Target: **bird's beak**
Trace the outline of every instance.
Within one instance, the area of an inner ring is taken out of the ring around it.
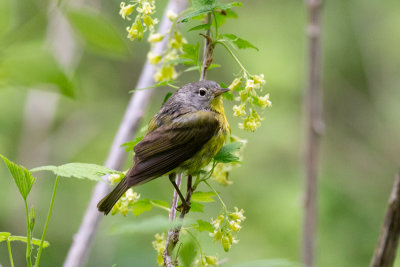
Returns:
[[[230,91],[230,89],[228,88],[220,88],[216,90],[215,96],[218,96],[226,92]]]

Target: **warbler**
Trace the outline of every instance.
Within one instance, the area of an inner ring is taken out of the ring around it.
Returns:
[[[131,187],[145,183],[166,174],[183,173],[190,175],[195,175],[210,162],[223,145],[227,136],[230,131],[230,127],[225,114],[221,95],[230,89],[221,88],[217,82],[205,80],[184,85],[169,98],[149,123],[147,132],[143,139],[134,147],[133,165],[113,191],[102,199],[97,206],[99,211],[107,215],[122,195]]]

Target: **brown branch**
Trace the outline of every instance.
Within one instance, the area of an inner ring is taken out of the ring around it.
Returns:
[[[307,126],[305,160],[306,168],[306,184],[304,204],[305,213],[303,227],[303,262],[306,267],[313,267],[317,216],[317,183],[318,161],[318,156],[320,141],[320,137],[323,131],[322,112],[322,90],[320,82],[321,80],[321,46],[320,41],[321,21],[320,17],[322,0],[305,0],[308,11],[308,26],[307,30],[308,36],[308,84],[307,95],[305,100],[305,104],[307,115]]]
[[[178,265],[177,261],[172,259],[172,252],[176,245],[179,241],[179,237],[181,225],[169,230],[167,236],[165,249],[163,253],[164,267],[173,267]],[[202,35],[205,39],[204,49],[203,56],[203,61],[200,80],[205,80],[208,67],[209,67],[212,61],[213,51],[213,43],[210,37],[210,29],[207,29],[206,35]],[[188,179],[186,197],[185,199],[187,204],[190,204],[191,197],[195,189],[192,186],[192,176],[188,174]],[[185,205],[182,202],[182,209],[179,218],[182,221],[187,213],[190,211],[190,206]],[[211,23],[212,16],[210,12],[207,18],[207,23]],[[173,203],[174,203],[178,197],[177,191],[174,192]],[[171,212],[175,208],[173,205],[171,208]],[[171,219],[171,213],[170,216]]]
[[[93,191],[91,199],[78,232],[75,236],[63,266],[66,267],[77,267],[84,266],[89,254],[90,249],[95,235],[97,231],[100,220],[103,216],[97,209],[96,205],[100,199],[110,191],[109,185],[103,182],[99,182]],[[133,94],[114,140],[107,159],[105,165],[110,168],[115,169],[122,169],[127,153],[119,146],[132,138],[138,127],[154,90],[150,89],[137,92]],[[178,14],[186,8],[187,4],[187,0],[170,0],[165,10],[159,29],[160,33],[165,34],[171,26],[171,22],[166,15],[167,11],[170,10]],[[136,88],[143,88],[148,87],[154,84],[153,77],[156,68],[147,61],[143,68],[138,82]],[[156,54],[161,54],[167,46],[167,37],[163,40],[155,45],[153,51]]]
[[[388,206],[384,223],[382,227],[378,243],[370,266],[373,267],[389,267],[393,266],[398,245],[400,234],[400,171],[396,176],[388,204]]]

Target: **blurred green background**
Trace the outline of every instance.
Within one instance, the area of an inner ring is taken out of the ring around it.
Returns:
[[[61,10],[73,24],[77,47],[75,55],[66,72],[55,59],[50,49],[52,40],[67,38],[63,45],[68,46],[68,33],[51,31],[57,13],[51,0],[0,0],[0,153],[29,168],[41,165],[57,165],[69,162],[85,162],[103,164],[127,104],[144,62],[148,44],[126,41],[125,23],[118,14],[120,1],[91,0],[84,3],[85,8],[71,9],[77,4],[69,0],[61,1]],[[316,266],[368,266],[379,234],[392,184],[400,163],[400,51],[400,2],[396,0],[336,0],[325,1],[323,9],[323,72],[325,133],[322,140],[319,173],[319,215]],[[305,30],[307,17],[303,1],[285,0],[243,0],[243,8],[235,8],[240,19],[228,21],[221,31],[233,33],[250,41],[260,48],[260,53],[250,50],[238,52],[238,56],[252,73],[265,75],[273,106],[265,112],[262,127],[253,134],[243,132],[237,128],[238,119],[232,117],[232,103],[225,103],[234,135],[248,139],[243,165],[233,170],[230,177],[234,184],[226,188],[218,188],[229,207],[243,208],[247,218],[239,235],[240,242],[227,254],[204,233],[200,235],[208,254],[218,253],[220,259],[230,258],[226,266],[258,259],[284,259],[300,263],[304,178],[304,130],[303,102],[307,62]],[[156,266],[156,254],[151,245],[154,233],[114,236],[109,234],[111,226],[119,222],[140,220],[163,213],[157,209],[139,216],[107,216],[102,221],[86,266]],[[92,192],[94,182],[62,179],[57,193],[53,214],[46,238],[51,244],[42,255],[42,266],[61,266],[84,213]],[[5,165],[0,164],[0,230],[19,235],[26,235],[23,201]],[[29,198],[36,210],[37,217],[35,237],[39,237],[46,217],[54,177],[40,173]],[[232,74],[240,70],[221,47],[215,50],[215,62],[224,66],[210,71],[208,78],[227,83],[233,79]],[[135,189],[143,196],[171,202],[172,188],[166,178],[158,180]],[[144,119],[143,126],[159,108],[168,88],[158,88]],[[24,244],[13,243],[15,266],[24,266]],[[217,202],[207,206],[205,219],[218,215],[219,206]],[[6,244],[0,245],[0,265],[9,266]],[[180,84],[199,79],[197,73],[186,73],[180,77]],[[30,121],[31,116],[43,110],[50,115],[49,123],[46,115],[38,121]],[[202,41],[196,32],[186,35],[189,41]],[[159,17],[167,1],[157,1]],[[130,155],[126,167],[132,162]],[[195,219],[199,214],[190,214]],[[75,98],[67,97],[73,93]]]

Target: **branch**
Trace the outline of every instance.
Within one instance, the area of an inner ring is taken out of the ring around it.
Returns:
[[[313,267],[317,214],[317,185],[318,157],[320,138],[324,127],[322,119],[322,90],[320,82],[321,80],[321,47],[320,40],[321,22],[320,15],[322,0],[305,0],[308,11],[309,18],[307,31],[309,40],[308,49],[308,84],[307,95],[305,101],[307,116],[307,135],[305,156],[306,160],[306,187],[304,205],[305,212],[303,230],[303,262],[306,267]]]
[[[373,267],[389,267],[393,266],[398,245],[400,234],[400,171],[396,176],[388,204],[388,206],[384,223],[382,227],[378,243],[370,266]]]
[[[178,264],[172,259],[172,252],[179,240],[179,236],[181,228],[181,226],[178,226],[169,230],[167,236],[165,249],[163,253],[164,266],[169,267],[173,267]],[[206,35],[202,35],[205,39],[203,57],[203,61],[200,80],[205,80],[207,70],[210,65],[212,61],[213,51],[213,43],[210,37],[210,29],[207,29]],[[192,186],[192,176],[188,174],[188,180],[186,198],[186,203],[190,203],[191,197],[195,189]],[[179,217],[180,220],[183,220],[185,216],[189,211],[191,209],[183,205],[183,207]],[[172,204],[170,215],[170,220],[175,218],[175,213],[174,209],[177,208]],[[175,189],[172,203],[177,203],[178,194]],[[212,16],[209,12],[206,23],[211,23]]]
[[[102,214],[98,212],[96,206],[99,200],[110,191],[108,184],[100,181],[96,186],[94,190],[79,230],[74,239],[64,263],[64,267],[80,267],[85,265],[93,239],[97,231]],[[154,89],[150,89],[136,92],[132,95],[124,116],[114,140],[107,159],[105,165],[112,169],[121,169],[125,160],[127,155],[123,148],[120,147],[121,144],[126,142],[132,138],[139,125]],[[186,7],[187,0],[170,0],[166,8],[159,28],[159,32],[166,33],[170,27],[171,23],[166,14],[169,9],[179,15]],[[135,88],[143,88],[151,86],[154,82],[153,77],[156,68],[147,61],[143,68],[138,82]],[[153,52],[160,55],[167,47],[168,38],[164,38],[162,42],[157,43],[154,47]]]

